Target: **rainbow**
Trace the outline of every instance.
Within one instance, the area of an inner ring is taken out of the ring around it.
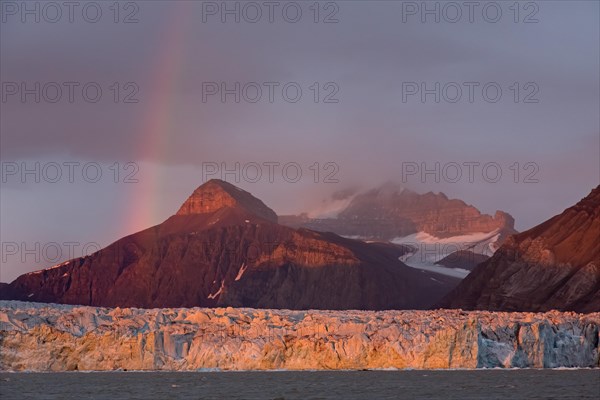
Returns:
[[[149,65],[153,66],[148,81],[150,87],[140,87],[141,114],[136,132],[141,146],[138,159],[147,160],[150,164],[168,159],[171,155],[170,140],[178,128],[178,121],[174,116],[181,72],[185,59],[185,35],[190,23],[190,17],[193,13],[190,2],[172,2],[165,10],[168,20],[157,39],[156,57]],[[163,170],[159,169],[144,172],[140,165],[139,181],[135,189],[135,199],[131,202],[132,206],[128,211],[127,228],[130,233],[138,231],[160,222],[164,217],[160,211],[162,189],[168,178]]]

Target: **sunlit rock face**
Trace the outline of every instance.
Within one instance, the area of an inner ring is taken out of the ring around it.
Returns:
[[[542,314],[516,313],[464,312],[460,310],[416,311],[307,311],[219,308],[166,309],[102,308],[1,301],[0,309],[0,370],[60,371],[77,370],[180,370],[221,369],[225,370],[411,368],[425,369],[442,368],[476,368],[515,367],[549,368],[564,367],[599,367],[599,339],[600,313],[586,314],[551,312]]]
[[[220,180],[210,180],[195,190],[192,194],[182,205],[176,214],[178,216],[200,214],[207,214],[215,212],[225,208],[236,208],[244,210],[250,214],[254,215],[271,222],[276,223],[277,219],[276,213],[268,207],[260,200],[253,196],[249,193],[227,182]]]
[[[510,237],[490,259],[478,265],[470,275],[464,280],[439,304],[444,307],[453,308],[513,311],[544,311],[554,309],[567,311],[588,312],[600,312],[600,185],[586,197],[560,214],[529,230]]]

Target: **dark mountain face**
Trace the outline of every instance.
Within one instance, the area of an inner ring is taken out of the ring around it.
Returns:
[[[321,231],[329,231],[346,236],[358,236],[375,240],[389,240],[422,231],[441,238],[479,232],[490,232],[497,229],[502,233],[502,241],[507,235],[515,233],[514,220],[509,214],[498,210],[494,216],[482,214],[475,208],[457,199],[449,199],[442,193],[436,194],[432,193],[420,194],[390,184],[356,195],[348,205],[334,218],[310,218],[306,215],[292,216],[280,216],[279,220],[282,224],[294,227],[301,227]]]
[[[405,266],[397,259],[407,250],[401,246],[362,242],[342,238],[334,234],[321,233],[278,225],[275,213],[252,195],[222,181],[212,180],[198,188],[182,206],[178,213],[159,225],[126,237],[89,256],[72,260],[52,268],[23,275],[10,284],[0,289],[3,298],[45,302],[101,306],[144,307],[239,306],[263,308],[316,309],[353,309],[426,308],[438,301],[458,283],[457,279],[419,271]]]
[[[552,309],[585,312],[600,311],[600,186],[594,189],[587,197],[558,215],[532,229],[509,238],[491,259],[482,263],[454,290],[440,303],[442,307],[453,308],[498,310],[511,311],[544,311]]]
[[[485,261],[491,257],[483,254],[479,254],[474,252],[470,250],[461,250],[450,254],[437,262],[436,264],[450,268],[458,268],[465,269],[471,271],[479,264]]]

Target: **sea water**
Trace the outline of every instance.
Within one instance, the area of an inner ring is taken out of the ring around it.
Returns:
[[[5,400],[14,399],[111,399],[350,399],[504,399],[600,399],[600,370],[525,370],[418,370],[386,371],[342,371],[198,372],[108,372],[38,373],[0,373],[0,397]]]

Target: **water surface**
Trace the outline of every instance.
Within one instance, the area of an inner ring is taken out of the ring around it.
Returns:
[[[110,399],[340,399],[499,399],[600,399],[600,370],[483,370],[413,371],[334,371],[300,372],[285,371],[277,372],[140,372],[0,373],[0,396],[3,400],[14,399]]]

